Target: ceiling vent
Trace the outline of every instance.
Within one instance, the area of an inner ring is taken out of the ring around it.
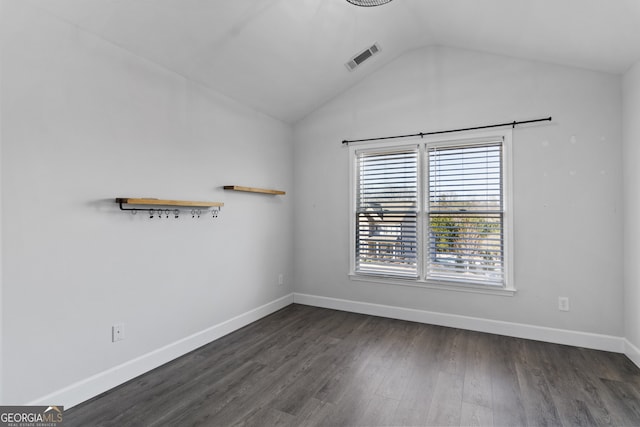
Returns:
[[[351,71],[355,70],[357,67],[380,51],[380,47],[376,42],[372,46],[357,54],[350,60],[345,64],[347,68]]]

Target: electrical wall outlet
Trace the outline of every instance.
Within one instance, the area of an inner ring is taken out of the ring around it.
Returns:
[[[561,311],[569,311],[569,298],[567,297],[559,297],[558,300],[558,309]]]
[[[280,286],[284,285],[284,278],[282,273],[281,272],[278,276],[278,283]]]
[[[124,340],[124,324],[122,323],[120,324],[116,324],[112,326],[112,342],[114,342]]]

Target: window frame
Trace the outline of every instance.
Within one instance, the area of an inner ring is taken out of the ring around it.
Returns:
[[[354,143],[349,144],[350,178],[350,209],[349,276],[352,280],[426,288],[443,289],[466,292],[512,296],[516,291],[514,284],[514,259],[513,255],[514,243],[513,214],[513,174],[512,129],[494,129],[485,131],[461,132],[457,134],[445,134],[426,136],[401,143],[396,142]],[[429,204],[427,190],[429,175],[429,167],[428,152],[429,148],[435,146],[439,147],[473,145],[484,142],[488,143],[500,141],[502,141],[503,230],[504,260],[504,282],[502,286],[445,280],[426,279],[426,270],[429,254],[428,245],[429,235],[428,216]],[[417,278],[408,278],[368,273],[360,273],[356,271],[356,254],[357,172],[357,154],[363,152],[374,152],[386,149],[399,150],[412,148],[418,147],[417,184],[418,193],[417,214]]]

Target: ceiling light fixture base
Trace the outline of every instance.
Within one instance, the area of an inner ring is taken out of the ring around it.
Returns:
[[[357,6],[364,7],[371,7],[383,5],[390,2],[392,0],[346,0],[350,3]]]

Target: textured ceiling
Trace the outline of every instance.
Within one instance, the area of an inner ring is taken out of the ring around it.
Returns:
[[[452,46],[621,74],[640,58],[640,0],[395,0],[383,6],[370,8],[355,7],[344,0],[27,0],[55,15],[134,53],[283,121],[293,123],[393,59],[409,50],[428,45]],[[378,42],[383,51],[353,72],[349,72],[343,63],[374,42]]]

